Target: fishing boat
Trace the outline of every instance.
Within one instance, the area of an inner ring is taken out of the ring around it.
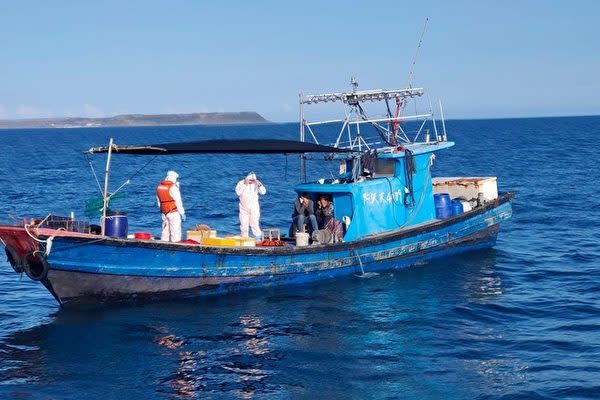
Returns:
[[[436,116],[430,106],[427,112],[404,115],[408,104],[424,95],[422,88],[358,90],[358,83],[353,78],[351,90],[341,92],[299,96],[300,118],[299,140],[213,140],[183,143],[118,145],[111,139],[108,146],[89,149],[86,154],[107,153],[100,232],[78,227],[77,221],[66,219],[59,228],[40,218],[12,225],[0,225],[0,241],[5,247],[8,260],[15,271],[43,284],[61,305],[110,302],[144,297],[214,295],[245,289],[297,284],[330,279],[346,275],[361,277],[372,276],[380,271],[403,268],[435,258],[493,246],[502,221],[510,217],[512,193],[498,193],[496,177],[432,177],[432,168],[437,152],[448,149],[455,144],[447,139],[446,127],[440,103],[440,117]],[[148,237],[115,237],[107,231],[106,224],[111,198],[107,188],[111,158],[123,154],[165,156],[182,153],[201,154],[212,153],[282,153],[299,155],[299,182],[294,190],[315,200],[322,195],[328,195],[333,205],[333,218],[340,223],[342,234],[335,238],[320,230],[313,233],[311,242],[272,237],[254,246],[223,240],[167,242]],[[332,120],[307,121],[308,107],[325,103],[339,104],[344,108],[344,118]],[[331,178],[307,179],[307,163],[317,159],[335,163],[337,171]],[[335,134],[331,141],[320,140],[318,130],[328,126]],[[382,115],[368,116],[366,110],[373,103],[384,105]]]

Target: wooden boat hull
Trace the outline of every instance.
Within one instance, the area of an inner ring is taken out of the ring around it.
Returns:
[[[510,217],[512,213],[510,200],[514,196],[509,193],[484,206],[447,220],[437,220],[427,224],[371,236],[354,242],[303,247],[267,248],[223,248],[122,239],[56,236],[53,240],[51,251],[45,258],[47,273],[43,274],[41,281],[61,304],[95,303],[141,297],[220,294],[244,289],[303,283],[334,278],[340,276],[402,268],[434,258],[446,256],[469,250],[490,247],[495,244],[501,221]],[[0,226],[0,237],[4,234]]]

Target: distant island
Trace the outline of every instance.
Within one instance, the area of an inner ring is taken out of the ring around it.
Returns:
[[[70,128],[95,127],[151,126],[180,125],[206,125],[229,124],[263,124],[271,123],[256,112],[213,112],[211,113],[167,114],[146,115],[144,114],[128,114],[102,118],[82,118],[78,117],[70,118],[51,118],[29,119],[0,120],[0,129],[29,128]]]

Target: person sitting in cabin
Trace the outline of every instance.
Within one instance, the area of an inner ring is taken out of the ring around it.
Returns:
[[[330,197],[327,195],[323,194],[318,197],[316,217],[319,229],[323,229],[330,232],[332,236],[332,239],[335,243],[343,238],[343,226],[342,222],[335,219],[334,216],[334,211],[333,204]]]
[[[179,176],[177,172],[173,171],[168,171],[166,178],[157,186],[156,193],[157,202],[162,215],[162,224],[161,241],[177,242],[181,241],[181,228],[182,220],[185,221],[186,217],[181,198],[179,186]]]
[[[318,230],[318,225],[315,214],[313,201],[309,199],[308,194],[303,192],[299,196],[294,203],[294,208],[292,217],[293,221],[290,230],[290,237],[295,237],[295,232],[304,232],[304,223],[307,218],[310,224],[309,229],[309,233]]]
[[[316,217],[319,230],[320,229],[325,229],[326,225],[333,219],[333,204],[330,200],[329,196],[323,194],[318,197],[317,206]]]

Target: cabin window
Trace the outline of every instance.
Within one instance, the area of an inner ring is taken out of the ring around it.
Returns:
[[[373,177],[391,177],[395,176],[395,165],[396,163],[394,159],[388,159],[376,158],[374,165]]]

